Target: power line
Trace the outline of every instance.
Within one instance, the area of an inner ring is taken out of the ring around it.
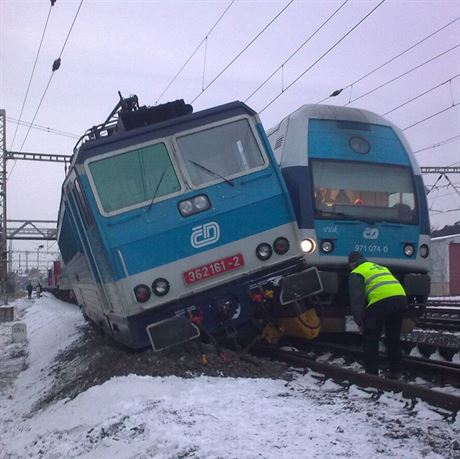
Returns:
[[[430,207],[429,211],[432,212],[436,212],[436,215],[449,213],[454,212],[458,212],[459,210],[460,209],[456,208],[445,210],[431,209]]]
[[[77,139],[81,136],[65,131],[59,130],[52,128],[36,124],[33,124],[31,128],[47,132],[53,134]],[[11,123],[16,124],[27,127],[28,127],[32,124],[25,121],[22,121],[14,118],[8,117],[6,117],[6,120]]]
[[[460,139],[460,135],[456,135],[456,136],[451,137],[438,142],[438,143],[425,147],[416,151],[414,151],[414,154],[420,153],[420,152],[441,146],[455,141]]]
[[[345,106],[350,104],[366,96],[399,79],[431,62],[446,54],[460,46],[460,44],[458,44],[453,47],[433,57],[413,68],[386,82],[354,99],[350,100]]]
[[[385,116],[417,99],[425,95],[442,86],[450,82],[454,79],[460,76],[460,74],[458,74],[454,76],[441,83],[422,93],[403,103],[392,109],[381,115],[381,116]]]
[[[413,127],[436,116],[460,104],[460,102],[458,102],[440,111],[421,120],[411,125],[405,128],[401,130],[404,131]]]
[[[22,117],[23,112],[25,105],[29,92],[31,84],[34,74],[36,66],[39,56],[44,38],[49,20],[52,8],[54,6],[54,2],[51,2],[47,17],[41,37],[40,41],[33,66],[24,98],[20,112],[19,121],[16,125],[16,127],[11,145],[11,149],[13,149],[14,144],[17,133]]]
[[[157,99],[155,103],[157,104],[161,98],[174,82],[197,52],[204,42],[206,42],[209,36],[222,19],[233,4],[236,0],[232,0],[218,19],[198,45],[179,70],[163,90],[160,95]]]
[[[343,90],[351,87],[374,73],[395,60],[408,52],[425,41],[432,37],[460,19],[460,17],[458,17],[443,26],[430,34],[409,47],[403,51],[372,70],[363,76],[359,78],[343,88],[335,91],[330,95],[316,103],[321,103],[330,98],[340,94]]]
[[[53,63],[52,72],[38,105],[36,110],[21,146],[20,151],[22,151],[36,117],[49,87],[55,72],[55,71],[59,69],[62,55],[71,33],[76,20],[80,11],[83,1],[81,1],[68,32],[61,50],[57,59]],[[11,177],[12,170],[10,174]]]
[[[294,0],[290,0],[269,22],[235,57],[209,82],[207,86],[205,86],[202,90],[191,102],[192,104],[212,85],[231,65],[251,46],[276,20],[279,16],[281,16],[288,7],[292,4]]]
[[[264,111],[276,100],[285,92],[291,87],[312,68],[340,43],[351,33],[363,22],[378,8],[385,2],[385,0],[381,0],[379,4],[376,6],[344,35],[332,46],[324,53],[311,65],[303,72],[289,85],[270,101],[263,109],[259,111],[259,115]]]
[[[309,36],[291,55],[268,77],[244,100],[245,103],[255,95],[270,79],[292,59],[311,39],[339,12],[339,10],[343,8],[349,0],[346,0]]]

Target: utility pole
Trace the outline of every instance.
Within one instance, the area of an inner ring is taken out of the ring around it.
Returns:
[[[6,166],[7,157],[6,144],[6,113],[4,109],[0,109],[0,190],[0,226],[1,224],[0,234],[0,295],[2,295],[4,300],[4,304],[7,305],[8,301],[7,283],[8,277],[8,262],[7,239],[7,190],[6,183],[7,179],[6,174],[7,173]]]

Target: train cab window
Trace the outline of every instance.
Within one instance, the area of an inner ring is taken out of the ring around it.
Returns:
[[[197,187],[213,182],[231,179],[252,172],[265,166],[265,160],[247,118],[177,137],[176,141],[192,184]]]
[[[317,218],[334,219],[344,219],[374,221],[386,221],[410,224],[416,224],[417,212],[412,176],[409,168],[405,167],[366,163],[335,161],[313,160],[312,164],[314,191],[315,214]]]
[[[145,147],[90,162],[89,167],[103,210],[108,213],[117,211],[121,209],[128,210],[165,197],[180,192],[181,185],[175,172],[174,167],[166,147],[163,143]]]

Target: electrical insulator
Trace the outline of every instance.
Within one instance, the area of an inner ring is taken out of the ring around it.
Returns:
[[[53,72],[59,69],[61,64],[61,58],[58,58],[53,62],[52,69]]]

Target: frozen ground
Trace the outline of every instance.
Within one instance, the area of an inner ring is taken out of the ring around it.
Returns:
[[[0,458],[151,458],[165,459],[188,458],[301,458],[313,456],[320,458],[342,457],[363,458],[460,458],[460,418],[452,419],[420,402],[410,409],[406,406],[406,401],[396,394],[384,394],[379,397],[353,386],[344,388],[311,372],[306,374],[293,373],[289,380],[280,370],[278,378],[223,377],[201,374],[195,369],[186,372],[184,362],[177,376],[154,376],[146,374],[145,365],[139,373],[132,366],[124,375],[98,381],[90,367],[95,365],[91,357],[91,348],[82,338],[86,328],[77,308],[49,297],[36,300],[18,300],[16,304],[19,314],[28,327],[28,342],[24,344],[11,344],[11,323],[0,323]],[[118,369],[112,374],[122,374],[114,356],[118,350],[113,347],[109,366]],[[149,357],[154,375],[161,374],[157,360]],[[93,346],[93,354],[101,354],[99,362],[103,362],[105,355],[99,346]],[[69,391],[69,381],[74,381],[79,390]],[[142,355],[130,354],[134,363],[143,359]],[[130,355],[119,350],[121,360],[130,359]],[[82,375],[86,375],[91,381],[82,382]]]

